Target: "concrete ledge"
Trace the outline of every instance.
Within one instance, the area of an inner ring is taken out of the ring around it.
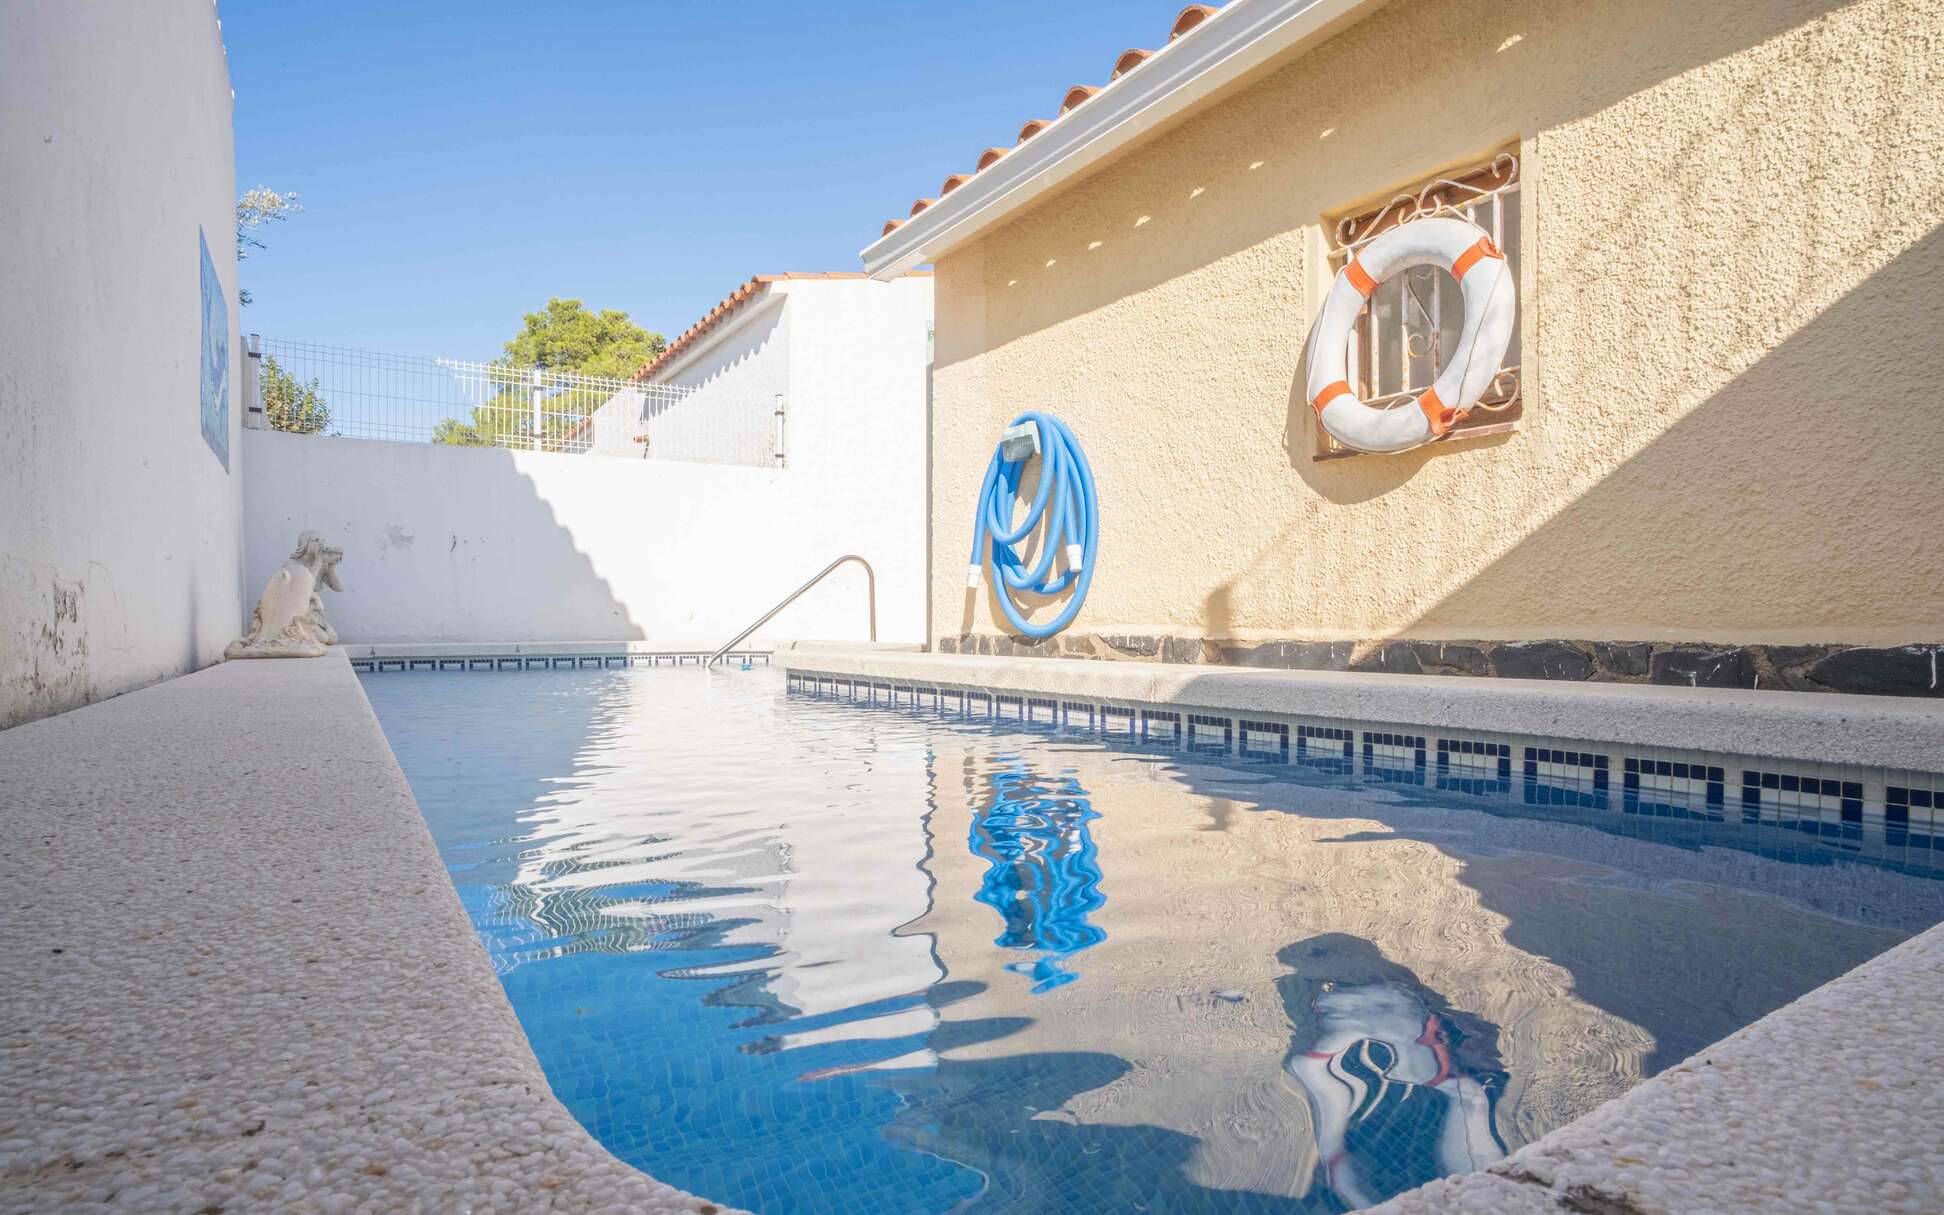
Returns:
[[[717,1211],[615,1160],[554,1100],[344,654],[319,659],[229,663],[0,734],[0,800],[10,832],[0,858],[0,1112],[0,1210],[26,1213],[104,1202],[139,1211]]]
[[[912,655],[854,649],[778,650],[774,662],[787,668],[835,674],[1151,703],[1484,731],[1927,771],[1944,769],[1944,702],[1904,698],[1510,679],[1462,680],[1441,677],[1335,672],[1215,669],[1174,664],[928,654]]]
[[[1443,1179],[1372,1209],[1385,1215],[1429,1215],[1446,1212],[1596,1212],[1602,1215],[1655,1215],[1691,1212],[1934,1212],[1944,1208],[1944,1159],[1933,1149],[1944,1106],[1944,928],[1934,928],[1775,1012],[1483,1172]]]
[[[711,654],[722,642],[701,643],[654,642],[635,640],[604,642],[379,643],[344,643],[339,648],[351,659],[440,658],[458,658],[526,655],[539,656],[660,655]],[[753,641],[734,653],[766,653],[772,648],[769,643]]]

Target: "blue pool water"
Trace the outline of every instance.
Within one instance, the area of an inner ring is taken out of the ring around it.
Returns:
[[[780,673],[686,669],[374,674],[364,684],[495,967],[558,1097],[613,1153],[662,1179],[721,1202],[767,1212],[1122,1211],[1340,1211],[1362,1206],[1452,1170],[1481,1167],[1943,917],[1944,883],[1809,851],[1764,854],[1677,832],[1675,815],[1625,825],[1509,813],[1458,779],[1442,790],[1385,779],[1383,734],[1365,735],[1367,753],[1276,772],[1117,748],[1099,739],[790,694]]]

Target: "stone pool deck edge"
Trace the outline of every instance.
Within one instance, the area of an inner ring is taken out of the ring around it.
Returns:
[[[1598,1215],[1653,1215],[1695,1212],[1907,1212],[1912,1215],[1944,1209],[1944,1166],[1932,1149],[1944,1102],[1944,925],[1930,929],[1733,1034],[1481,1172],[1441,1179],[1372,1209],[1382,1215],[1431,1215],[1444,1212],[1577,1212]]]
[[[1684,1215],[1689,1212],[1926,1212],[1944,1208],[1944,1165],[1928,1147],[1944,1117],[1944,926],[1937,926],[1824,985],[1478,1173],[1445,1178],[1370,1209],[1385,1214],[1578,1212],[1582,1215]],[[1934,765],[1944,712],[1901,699],[1503,680],[1472,687],[1430,677],[1267,671],[1214,673],[1140,664],[795,649],[779,646],[776,664],[791,669],[1043,693],[1420,724],[1593,738],[1758,755],[1795,747],[1831,761],[1919,768]]]
[[[11,836],[0,862],[0,1056],[0,1212],[37,1212],[96,1203],[149,1211],[718,1212],[725,1208],[660,1183],[613,1157],[555,1100],[440,860],[436,847],[344,652],[320,659],[230,662],[0,733],[0,797]]]
[[[1096,697],[1113,700],[1526,735],[1924,771],[1944,768],[1944,701],[1914,698],[1512,679],[1462,680],[1436,676],[1256,669],[1221,669],[1158,663],[900,653],[874,649],[784,644],[771,657],[774,666],[826,674],[938,683],[1050,696]]]

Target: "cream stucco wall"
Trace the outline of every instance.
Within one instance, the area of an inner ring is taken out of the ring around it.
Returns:
[[[990,603],[969,601],[962,576],[978,479],[1001,426],[1020,408],[1049,407],[1070,422],[1092,455],[1104,510],[1099,572],[1075,630],[1219,636],[1650,639],[1894,643],[1944,637],[1944,347],[1935,334],[1944,277],[1944,2],[1925,0],[1784,3],[1779,0],[1401,0],[938,262],[933,469],[932,636],[995,631]],[[1299,361],[1307,323],[1328,284],[1320,219],[1517,139],[1524,159],[1522,313],[1527,408],[1518,434],[1398,455],[1316,462]]]

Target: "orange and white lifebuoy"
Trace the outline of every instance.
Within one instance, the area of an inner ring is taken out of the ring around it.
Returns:
[[[1440,216],[1400,224],[1382,233],[1356,253],[1339,272],[1313,328],[1306,393],[1324,429],[1341,444],[1368,453],[1405,451],[1444,435],[1477,404],[1498,373],[1510,341],[1516,316],[1515,288],[1505,258],[1483,228],[1462,219]],[[1426,264],[1447,268],[1462,288],[1464,322],[1457,345],[1432,386],[1417,396],[1415,408],[1377,409],[1362,402],[1350,385],[1347,365],[1349,336],[1357,317],[1380,284],[1395,275]]]

